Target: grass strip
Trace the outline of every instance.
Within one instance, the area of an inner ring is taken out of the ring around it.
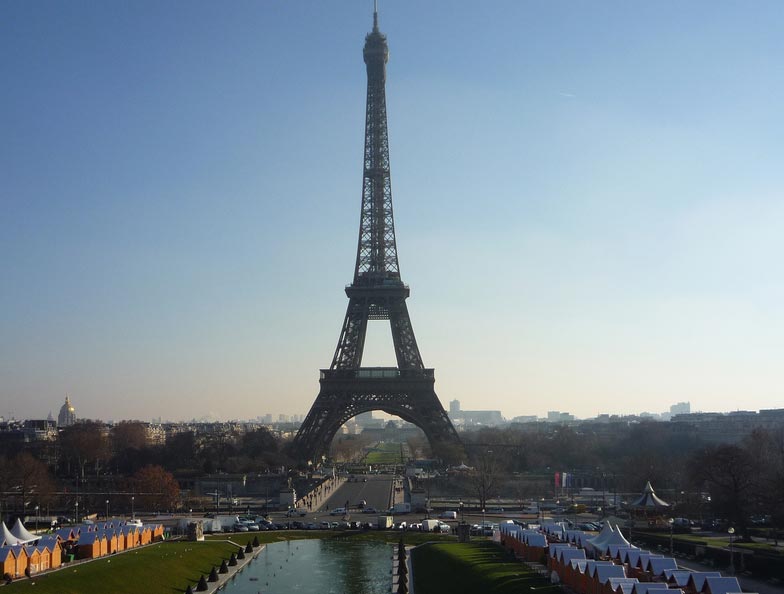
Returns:
[[[195,586],[202,574],[208,575],[213,566],[219,567],[222,560],[230,557],[231,552],[236,552],[237,547],[225,541],[225,537],[223,541],[195,542],[165,542],[82,563],[13,583],[2,590],[4,594],[26,591],[31,591],[37,594],[140,594],[172,594],[184,591],[188,584]]]
[[[366,464],[376,465],[395,464],[402,464],[401,447],[399,443],[384,442],[378,444],[367,453],[364,460]]]
[[[419,594],[440,594],[447,591],[451,594],[500,593],[508,594],[524,592],[539,594],[563,594],[558,586],[554,586],[521,563],[513,559],[511,555],[496,545],[488,542],[448,543],[427,544],[413,550],[412,556],[415,591]]]

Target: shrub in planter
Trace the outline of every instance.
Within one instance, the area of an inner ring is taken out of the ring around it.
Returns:
[[[218,574],[214,566],[213,567],[209,575],[208,581],[210,582],[214,582],[218,581]]]
[[[229,566],[237,566],[237,559],[236,554],[232,552],[229,560],[228,563]]]
[[[209,588],[207,582],[207,581],[204,576],[205,575],[202,575],[197,585],[196,591],[207,591]]]
[[[219,569],[219,573],[224,574],[228,573],[228,567],[226,561],[227,560],[222,560],[222,562]]]

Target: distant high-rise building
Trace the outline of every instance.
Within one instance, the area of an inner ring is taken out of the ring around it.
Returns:
[[[553,411],[548,411],[547,416],[547,421],[555,423],[564,423],[574,421],[575,417],[571,414],[567,412]]]
[[[690,402],[679,402],[679,403],[672,405],[669,410],[671,415],[682,414],[690,414]]]
[[[460,405],[460,401],[456,399],[450,401],[450,405],[449,403],[450,409],[449,408],[450,414],[452,414],[459,413],[461,409]]]
[[[356,422],[357,426],[361,428],[373,426],[374,422],[372,411],[366,411],[368,412],[361,413],[354,417],[354,421]]]
[[[284,414],[279,414],[278,421],[282,423],[285,423],[289,422],[289,418],[288,415]]]
[[[76,423],[76,417],[75,410],[68,396],[65,397],[65,402],[61,408],[58,417],[58,426],[63,427],[67,427]]]

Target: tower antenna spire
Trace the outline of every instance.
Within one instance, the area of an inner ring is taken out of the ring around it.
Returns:
[[[373,29],[374,31],[378,31],[378,0],[374,0],[374,4],[373,25]]]

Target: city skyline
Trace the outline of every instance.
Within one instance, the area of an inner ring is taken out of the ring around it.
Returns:
[[[754,11],[729,3],[635,6],[615,1],[601,6],[502,2],[477,10],[473,3],[381,4],[380,25],[390,44],[387,84],[392,181],[402,277],[412,288],[408,305],[424,359],[436,372],[436,390],[443,404],[458,398],[466,409],[500,409],[509,417],[565,410],[583,418],[606,412],[658,412],[679,401],[690,400],[694,411],[780,408],[784,286],[776,256],[783,252],[781,77],[776,77],[783,17],[775,2],[755,4]],[[346,301],[341,288],[350,281],[359,223],[365,75],[360,49],[371,24],[372,3],[214,6],[208,3],[104,5],[9,2],[0,7],[0,61],[11,82],[0,101],[4,131],[0,239],[4,285],[0,293],[0,415],[41,418],[68,394],[89,418],[253,418],[273,410],[305,412],[318,392],[318,369],[328,367]],[[388,326],[370,327],[365,365],[389,364],[393,359]]]

